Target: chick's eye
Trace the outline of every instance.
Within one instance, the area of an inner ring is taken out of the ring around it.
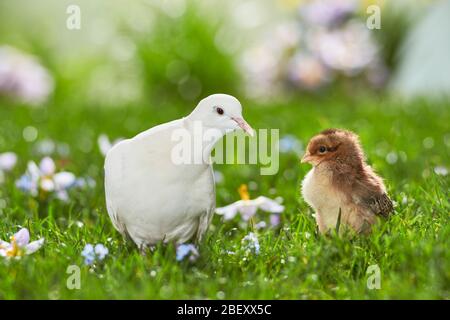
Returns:
[[[319,149],[319,153],[325,153],[326,151],[327,150],[325,146],[321,146]]]
[[[224,114],[224,110],[220,107],[218,107],[217,106],[216,111],[219,115],[223,115]]]

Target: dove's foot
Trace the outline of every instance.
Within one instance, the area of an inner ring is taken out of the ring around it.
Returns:
[[[146,256],[150,251],[150,253],[152,252],[157,248],[154,246],[143,244],[142,244],[138,246],[140,253],[142,256]]]

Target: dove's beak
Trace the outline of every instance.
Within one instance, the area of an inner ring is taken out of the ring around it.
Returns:
[[[248,134],[253,137],[254,133],[253,129],[251,127],[243,118],[237,117],[233,117],[232,120],[234,120],[242,130],[243,130]]]

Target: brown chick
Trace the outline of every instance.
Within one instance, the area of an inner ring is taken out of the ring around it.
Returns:
[[[302,194],[305,200],[315,211],[316,221],[320,232],[324,233],[336,227],[340,214],[340,225],[349,227],[358,233],[369,233],[372,225],[377,221],[377,216],[388,217],[393,210],[393,204],[386,193],[386,189],[382,180],[365,162],[364,154],[357,135],[349,131],[337,129],[328,129],[310,139],[306,152],[301,161],[303,163],[309,163],[314,166],[305,177],[302,183]]]

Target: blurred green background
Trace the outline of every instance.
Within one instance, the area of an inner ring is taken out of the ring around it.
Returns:
[[[0,166],[0,239],[7,239],[21,226],[29,227],[32,238],[45,237],[47,243],[40,251],[19,261],[0,261],[0,298],[245,298],[342,298],[450,298],[449,229],[450,105],[448,99],[450,91],[450,1],[357,1],[349,0],[151,1],[1,0],[0,5],[0,154],[10,150],[18,155],[17,166],[7,173]],[[217,215],[204,242],[200,246],[201,259],[193,265],[176,263],[173,249],[158,248],[152,256],[142,257],[134,248],[125,246],[106,215],[103,188],[103,158],[96,139],[103,133],[111,139],[130,137],[152,126],[187,115],[202,97],[218,92],[236,95],[243,104],[245,118],[255,128],[280,129],[280,171],[275,176],[261,176],[257,165],[215,165],[218,207],[240,199],[236,190],[242,182],[248,184],[252,199],[260,195],[284,199],[285,210],[278,228],[258,231],[262,253],[252,258],[240,251],[241,240],[251,228],[237,219],[225,223]],[[348,240],[317,237],[311,211],[299,195],[299,183],[309,168],[298,161],[310,136],[328,127],[343,127],[359,133],[370,164],[384,177],[390,194],[396,204],[396,214],[370,238]],[[91,177],[97,185],[91,190],[71,190],[68,204],[54,199],[42,201],[20,191],[15,184],[30,160],[38,161],[47,154],[55,159],[58,170],[68,170],[81,177]],[[106,243],[111,253],[103,265],[82,268],[83,290],[73,291],[66,289],[66,265],[83,263],[80,253],[86,243]],[[367,291],[365,270],[369,264],[379,264],[383,274],[383,290]],[[380,9],[381,28],[370,29],[374,20],[369,18]],[[81,29],[70,29],[79,10]]]
[[[263,103],[291,99],[302,99],[305,95],[320,96],[333,94],[337,91],[345,96],[358,94],[388,92],[404,97],[448,95],[448,77],[441,73],[449,67],[446,57],[450,46],[444,32],[449,11],[448,1],[416,1],[413,6],[409,1],[359,1],[355,0],[311,1],[304,0],[252,1],[190,1],[186,0],[158,1],[134,1],[126,5],[119,1],[58,1],[44,0],[32,3],[24,0],[4,1],[0,4],[0,44],[5,52],[8,45],[21,51],[9,55],[28,54],[35,57],[48,72],[54,83],[29,99],[23,98],[27,91],[10,88],[21,86],[27,76],[6,72],[8,55],[4,53],[0,94],[33,103],[60,101],[93,107],[135,105],[143,107],[155,107],[178,100],[185,101],[188,110],[202,97],[215,92],[224,92]],[[379,28],[373,28],[373,15],[379,8]],[[31,66],[27,71],[25,66],[22,71],[33,81]],[[33,86],[42,86],[37,76]],[[79,22],[79,28],[73,28],[74,19]]]

